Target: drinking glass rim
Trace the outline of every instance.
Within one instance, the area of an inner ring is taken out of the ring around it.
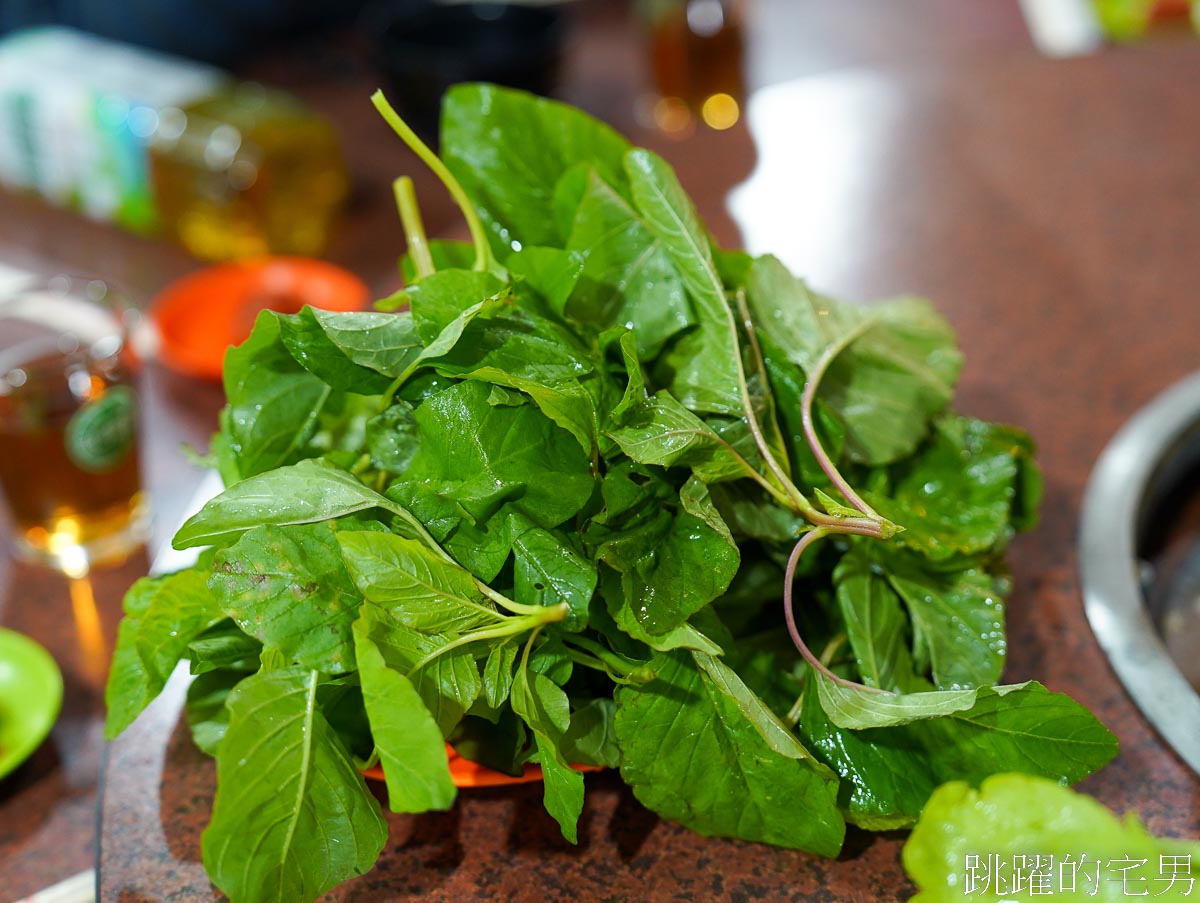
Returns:
[[[55,359],[46,366],[57,367],[62,360],[105,360],[121,354],[131,347],[130,337],[140,318],[140,312],[129,302],[126,294],[110,280],[80,274],[58,274],[53,276],[35,278],[0,296],[0,320],[20,321],[46,327],[47,335],[6,348],[0,345],[0,377],[35,361],[43,355]],[[80,320],[78,315],[85,310],[97,314]]]

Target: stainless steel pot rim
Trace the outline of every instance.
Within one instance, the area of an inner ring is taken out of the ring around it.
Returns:
[[[1100,455],[1084,495],[1079,543],[1082,592],[1088,621],[1120,680],[1148,720],[1193,770],[1200,774],[1200,695],[1183,676],[1163,644],[1145,606],[1138,570],[1138,537],[1145,499],[1154,491],[1154,482],[1186,436],[1200,424],[1200,372],[1164,391],[1126,423]]]

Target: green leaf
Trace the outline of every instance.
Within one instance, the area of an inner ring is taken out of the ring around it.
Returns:
[[[209,586],[226,615],[232,618],[243,631],[284,654],[288,661],[327,673],[339,673],[355,669],[352,629],[362,599],[344,564],[335,531],[328,522],[280,527],[265,525],[248,530],[234,545],[218,553]]]
[[[105,739],[115,739],[162,690],[166,682],[196,636],[223,619],[223,614],[205,584],[207,573],[195,570],[185,570],[162,578],[143,578],[130,589],[125,601],[126,617],[121,623],[105,693],[107,712]]]
[[[224,386],[228,402],[227,413],[222,420],[229,447],[236,459],[239,478],[246,478],[298,460],[306,455],[306,444],[316,428],[319,415],[334,393],[331,387],[299,364],[282,341],[279,324],[273,311],[264,311],[258,318],[251,336],[241,345],[227,352],[224,367]]]
[[[520,277],[540,295],[544,298],[555,314],[562,316],[571,295],[584,271],[585,256],[579,252],[552,247],[527,246],[507,258],[506,265],[513,274]]]
[[[1004,628],[1004,596],[1009,590],[1008,580],[989,574],[980,563],[968,561],[959,568],[943,570],[931,567],[915,557],[896,552],[882,557],[888,570],[888,581],[906,604],[918,640],[928,652],[935,684],[942,689],[988,685],[998,680],[1003,670],[1007,649]]]
[[[515,513],[510,516],[510,532],[514,557],[515,600],[520,603],[553,606],[566,603],[570,610],[562,626],[565,630],[576,632],[586,628],[589,605],[597,583],[597,567],[572,548],[563,534],[542,529],[523,516]]]
[[[367,872],[374,864],[386,841],[387,825],[350,756],[315,704],[319,673],[296,668],[256,674],[243,680],[229,695],[230,724],[218,750],[217,791],[212,820],[202,837],[203,864],[214,883],[235,901],[311,901],[347,879]]]
[[[330,386],[344,391],[367,395],[381,394],[386,391],[391,381],[378,366],[378,348],[369,351],[360,347],[364,337],[379,347],[386,341],[390,356],[402,355],[406,347],[414,349],[413,354],[420,348],[410,316],[406,314],[362,313],[330,314],[307,307],[294,315],[273,314],[278,324],[282,341],[298,363]]]
[[[571,107],[522,92],[490,85],[466,84],[453,87],[443,98],[441,126],[441,151],[445,163],[470,196],[488,232],[494,249],[502,260],[522,245],[563,246],[562,238],[557,229],[553,202],[555,185],[567,169],[583,160],[591,163],[606,181],[619,187],[625,182],[620,160],[629,144],[609,127]]]
[[[390,809],[395,812],[419,813],[433,809],[447,810],[455,800],[456,790],[450,774],[445,743],[439,727],[410,681],[393,663],[385,660],[383,650],[372,641],[367,623],[359,620],[354,629],[357,657],[364,701],[387,784]]]
[[[839,851],[845,829],[836,805],[837,776],[811,758],[804,748],[727,669],[714,659],[704,661],[712,670],[701,670],[688,655],[676,652],[653,659],[656,681],[638,688],[618,687],[615,729],[622,756],[621,774],[641,802],[660,815],[707,836],[724,836],[776,844],[831,856]]]
[[[507,296],[504,285],[494,276],[488,273],[466,269],[449,269],[436,272],[407,287],[401,296],[407,300],[416,328],[424,343],[433,344],[446,335],[446,330],[455,324],[454,339],[458,337],[486,300],[495,297],[495,301],[490,307],[494,309],[500,305],[501,296]],[[445,353],[453,345],[452,341],[437,354]]]
[[[372,466],[391,474],[404,475],[419,446],[419,435],[412,405],[405,401],[398,401],[384,411],[369,420],[366,425],[366,440]]]
[[[620,767],[620,755],[613,724],[616,712],[616,702],[612,699],[603,697],[594,699],[571,714],[570,725],[562,737],[561,746],[564,758],[571,763],[592,765],[614,768]]]
[[[743,411],[737,376],[737,362],[731,333],[732,313],[725,298],[724,287],[712,257],[708,236],[690,201],[669,165],[650,151],[635,149],[626,155],[625,164],[635,204],[651,234],[661,242],[679,274],[693,304],[697,325],[695,331],[684,337],[667,358],[675,370],[672,392],[689,410],[735,415]]]
[[[560,748],[563,735],[568,728],[570,718],[569,703],[566,693],[548,677],[524,667],[518,667],[511,693],[512,708],[526,723],[533,734],[543,774],[544,791],[543,800],[547,810],[559,824],[564,837],[572,843],[577,843],[577,822],[582,810],[584,794],[583,775],[571,768]]]
[[[575,437],[585,454],[590,454],[595,443],[598,411],[607,408],[613,388],[603,374],[601,361],[565,326],[524,308],[519,308],[477,324],[453,352],[437,362],[436,370],[442,375],[484,382],[517,390],[527,395],[548,418]]]
[[[225,619],[202,633],[189,643],[185,657],[191,661],[191,674],[198,675],[216,670],[229,669],[236,671],[251,672],[258,669],[262,645],[259,641],[243,632],[231,619]]]
[[[421,443],[404,476],[389,491],[426,523],[444,522],[434,533],[444,533],[446,550],[483,580],[493,579],[508,554],[510,543],[505,535],[487,555],[480,555],[479,535],[462,531],[461,526],[470,525],[483,529],[490,521],[502,529],[508,513],[519,513],[544,529],[551,529],[578,512],[594,492],[590,462],[576,441],[532,406],[497,406],[489,403],[490,387],[475,381],[461,382],[428,397],[415,412]]]
[[[965,780],[975,783],[998,772],[1019,771],[1072,783],[1103,766],[1117,753],[1117,740],[1084,708],[1062,694],[1053,694],[1033,682],[1008,687],[980,689],[974,704],[950,713],[897,726],[858,730],[841,729],[831,721],[813,692],[805,691],[800,724],[810,747],[844,778],[841,803],[854,823],[875,830],[910,825],[935,787],[947,780]],[[939,693],[911,696],[945,696]]]
[[[379,606],[369,600],[362,606],[363,629],[392,668],[403,674],[410,680],[444,736],[449,736],[482,692],[482,684],[474,653],[468,644],[442,652],[430,662],[415,670],[419,664],[460,637],[455,633],[427,634],[407,626],[393,615],[386,606]]]
[[[903,866],[919,890],[913,903],[938,903],[965,899],[998,900],[1017,896],[1013,862],[1026,866],[1021,894],[1056,894],[1062,899],[1118,902],[1137,896],[1181,902],[1200,880],[1200,841],[1152,837],[1133,811],[1121,819],[1090,797],[1068,790],[1053,781],[1016,774],[1000,774],[984,780],[977,791],[963,781],[944,784],[931,797],[903,850]],[[1036,867],[1041,876],[1031,880],[1028,872]]]
[[[660,637],[682,626],[686,620],[722,594],[737,571],[740,560],[738,549],[712,502],[704,485],[694,480],[687,483],[679,498],[680,508],[672,514],[659,508],[652,519],[636,529],[627,529],[598,548],[597,556],[623,575],[624,600],[613,616],[623,629],[630,630],[632,620],[645,633]]]
[[[280,526],[308,523],[335,518],[378,507],[390,511],[411,525],[415,531],[423,530],[407,511],[391,500],[366,487],[349,473],[316,460],[305,460],[291,466],[282,467],[237,483],[210,501],[180,528],[172,542],[176,549],[226,542],[257,526],[266,524]]]
[[[1030,511],[1030,500],[1018,497],[1019,481],[1029,466],[1028,439],[1015,430],[968,418],[947,416],[936,421],[931,439],[914,457],[894,466],[890,475],[893,488],[886,494],[867,492],[867,499],[884,517],[904,525],[906,531],[896,536],[896,543],[913,548],[932,560],[985,552],[1008,541],[1016,527],[1011,523],[1015,508],[1020,506],[1023,517]],[[1036,500],[1032,501],[1032,513],[1036,515]]]
[[[666,391],[662,391],[629,407],[618,428],[610,430],[609,434],[629,457],[641,463],[663,466],[689,466],[696,476],[708,484],[746,477],[751,471],[750,465],[719,435]]]
[[[939,689],[952,690],[993,684],[999,679],[1005,663],[1004,600],[1009,581],[990,574],[979,560],[969,559],[934,564],[902,548],[868,541],[855,543],[833,572],[839,602],[865,682],[888,689],[908,689],[916,667],[906,645],[909,640],[921,651],[922,668],[932,662],[933,680]],[[908,619],[899,604],[901,599],[907,609]],[[873,683],[880,676],[886,679],[884,683]]]
[[[747,287],[748,301],[757,324],[784,350],[790,360],[808,373],[829,349],[841,349],[821,380],[819,395],[845,423],[847,452],[852,459],[870,464],[885,464],[910,454],[927,432],[929,418],[941,411],[950,400],[961,364],[952,330],[927,302],[913,298],[902,298],[866,307],[855,307],[811,292],[802,281],[792,276],[775,257],[762,257],[754,262]]]
[[[187,688],[186,717],[193,741],[200,750],[210,756],[215,756],[228,728],[230,715],[226,702],[229,692],[248,675],[243,671],[231,670],[209,670],[197,677]]]
[[[854,653],[862,681],[869,686],[891,691],[908,688],[912,684],[915,674],[912,658],[906,639],[909,632],[908,622],[899,598],[887,581],[875,571],[871,557],[857,544],[839,562],[833,575],[837,598],[849,641]]]
[[[819,677],[816,682],[821,704],[833,723],[842,728],[858,730],[899,725],[918,720],[933,718],[970,709],[975,706],[981,697],[992,692],[992,688],[986,688],[899,693],[876,693],[844,686]],[[1027,685],[1018,684],[995,689],[1004,692]]]
[[[496,624],[502,617],[484,597],[469,571],[431,551],[421,543],[388,533],[368,532],[340,532],[337,538],[345,564],[360,592],[401,624],[425,633],[461,632],[485,624]]]
[[[594,171],[589,171],[586,190],[575,211],[567,246],[584,260],[582,277],[567,307],[567,313],[582,321],[606,327],[618,322],[635,331],[639,358],[650,360],[657,355],[665,343],[694,322],[679,274],[662,243],[650,232],[630,205]]]
[[[493,645],[485,662],[483,674],[483,698],[490,708],[498,708],[508,698],[514,678],[514,666],[519,649],[515,638],[507,638],[503,642]]]

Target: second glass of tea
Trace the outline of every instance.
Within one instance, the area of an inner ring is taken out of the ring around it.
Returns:
[[[149,507],[139,477],[138,408],[134,381],[138,365],[128,340],[133,314],[103,281],[57,277],[0,298],[0,488],[15,524],[17,555],[78,576],[94,564],[119,560],[146,540]]]

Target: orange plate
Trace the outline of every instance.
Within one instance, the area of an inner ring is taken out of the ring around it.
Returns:
[[[540,766],[527,763],[521,776],[514,776],[490,769],[461,757],[452,747],[447,744],[450,772],[455,786],[462,788],[501,786],[539,781],[543,778]],[[371,780],[384,781],[385,777],[381,767],[377,766],[363,771],[364,776]],[[603,770],[600,766],[586,765],[572,765],[573,770],[584,772],[593,772]]]
[[[299,257],[270,257],[209,266],[194,272],[169,285],[154,301],[149,311],[162,339],[158,357],[165,366],[185,375],[219,380],[227,347],[241,343],[249,335],[259,311],[265,309],[294,314],[306,305],[333,311],[363,310],[369,299],[368,287],[352,273],[325,261]]]

